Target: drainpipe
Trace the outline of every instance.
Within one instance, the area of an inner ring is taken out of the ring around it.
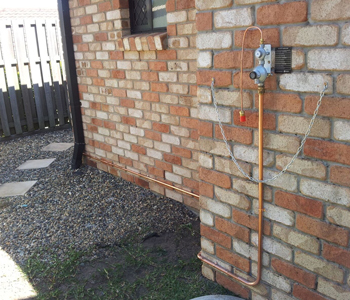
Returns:
[[[67,81],[71,115],[72,117],[72,122],[74,137],[74,151],[71,165],[72,169],[78,169],[82,163],[82,158],[85,147],[81,108],[81,103],[80,103],[78,86],[75,60],[74,55],[73,41],[71,24],[69,6],[68,0],[58,0],[58,5],[59,17],[62,39],[65,66]]]

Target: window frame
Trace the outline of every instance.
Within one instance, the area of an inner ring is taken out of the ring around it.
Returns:
[[[135,26],[134,13],[133,14],[134,8],[134,2],[139,0],[129,0],[130,23],[130,28],[131,34],[147,33],[158,32],[164,32],[168,29],[165,27],[153,28],[153,19],[152,4],[152,0],[145,0],[146,4],[147,12],[147,17],[149,21],[148,24],[144,25]]]

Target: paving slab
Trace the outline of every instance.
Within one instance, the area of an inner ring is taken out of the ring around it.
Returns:
[[[192,300],[244,300],[243,298],[233,297],[235,296],[219,295],[210,295],[208,296],[203,296],[191,299]]]
[[[61,151],[65,151],[74,145],[74,143],[52,143],[42,148],[42,151],[54,151],[56,152]]]
[[[51,158],[49,159],[44,159],[32,160],[28,160],[17,168],[18,170],[33,169],[45,168],[49,166],[55,159],[56,158]]]
[[[3,197],[8,197],[12,196],[25,195],[25,193],[38,181],[27,181],[23,182],[14,182],[6,183],[2,185],[0,185],[0,198]]]

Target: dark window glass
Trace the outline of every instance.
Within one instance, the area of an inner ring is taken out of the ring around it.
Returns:
[[[165,6],[167,0],[130,0],[130,10],[131,32],[134,33],[146,32],[157,31],[161,31],[166,30],[167,23],[166,20],[166,10]]]

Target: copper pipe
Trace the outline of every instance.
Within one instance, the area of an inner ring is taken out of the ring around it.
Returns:
[[[90,154],[84,153],[83,155],[92,159],[93,160],[106,164],[115,168],[134,175],[147,180],[148,181],[154,182],[161,185],[187,195],[195,198],[199,199],[199,195],[171,185],[142,174],[125,168],[115,164],[106,160],[91,156]]]
[[[244,284],[249,286],[253,286],[257,285],[260,281],[261,277],[262,263],[262,254],[263,246],[262,248],[263,234],[263,211],[264,213],[263,204],[263,183],[259,182],[259,208],[258,231],[258,252],[257,271],[257,275],[255,281],[249,281],[233,273],[226,270],[217,264],[207,259],[202,256],[201,251],[197,256],[200,260],[221,272],[222,273]],[[259,165],[259,180],[263,180],[263,113],[264,91],[264,86],[259,86],[258,90],[259,94],[259,123],[258,127],[259,133],[259,159],[258,157]]]

